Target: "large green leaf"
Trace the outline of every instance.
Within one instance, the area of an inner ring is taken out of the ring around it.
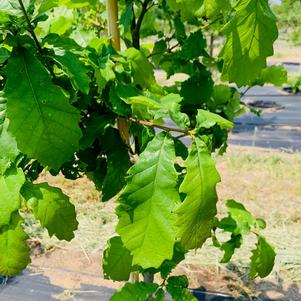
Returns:
[[[158,286],[157,284],[151,283],[138,282],[136,283],[127,283],[123,288],[119,290],[111,297],[110,301],[143,301],[148,300],[149,297],[157,290]]]
[[[75,209],[74,205],[70,203],[69,198],[58,188],[52,187],[47,184],[48,183],[34,184],[27,182],[22,189],[22,194],[29,204],[33,211],[35,218],[39,220],[42,226],[46,228],[50,236],[56,235],[57,239],[71,241],[74,237],[74,231],[77,230],[78,224],[76,217]]]
[[[132,257],[130,253],[124,246],[119,236],[111,238],[108,242],[108,248],[104,251],[103,262],[103,267],[104,277],[107,279],[111,279],[115,281],[125,281],[129,280],[130,272],[131,274],[132,261]]]
[[[255,250],[252,251],[253,253],[251,260],[250,277],[254,278],[258,276],[262,278],[268,276],[271,272],[274,266],[275,258],[276,255],[274,250],[272,246],[266,242],[266,241],[263,237],[259,236],[258,238],[258,242]]]
[[[0,227],[6,224],[9,224],[11,217],[12,213],[16,211],[20,208],[21,203],[20,194],[20,190],[25,181],[25,177],[21,169],[16,169],[15,167],[11,167],[3,176],[0,176]]]
[[[117,211],[120,220],[116,230],[120,235],[125,246],[129,250],[133,256],[133,263],[141,266],[146,269],[152,267],[158,268],[164,260],[172,258],[175,239],[174,226],[174,216],[172,212],[179,200],[179,195],[176,189],[177,181],[177,174],[174,167],[175,153],[173,139],[168,133],[161,133],[154,138],[148,145],[145,150],[140,156],[138,162],[130,169],[126,187],[120,198],[121,204]]]
[[[71,52],[66,51],[56,50],[54,54],[52,56],[55,61],[59,64],[69,77],[74,88],[80,90],[82,93],[87,94],[89,93],[90,78],[87,73],[88,73],[88,69],[85,66],[83,62],[81,62],[77,56]]]
[[[18,147],[20,151],[30,156],[39,160],[42,164],[50,166],[57,169],[65,162],[72,157],[73,153],[78,149],[78,143],[81,136],[81,132],[78,125],[79,121],[79,112],[69,104],[68,98],[60,88],[52,83],[49,73],[45,68],[29,50],[19,49],[19,55],[10,58],[7,67],[6,74],[8,79],[5,88],[5,96],[7,100],[7,116],[10,120],[9,127],[9,132],[16,138]]]
[[[187,170],[187,173],[183,182],[180,188],[180,192],[186,194],[186,198],[176,211],[178,217],[176,222],[177,228],[177,235],[186,249],[192,249],[201,247],[207,238],[211,236],[211,230],[215,220],[215,216],[217,212],[216,205],[217,199],[216,186],[219,181],[220,183],[220,177],[216,169],[214,160],[212,158],[205,143],[200,138],[196,138],[192,145],[189,156],[185,162]]]
[[[0,274],[4,276],[14,276],[22,272],[31,261],[30,258],[30,250],[26,243],[26,241],[28,238],[22,227],[23,220],[18,213],[14,213],[11,219],[9,224],[1,227],[0,230]]]
[[[260,75],[261,70],[266,67],[266,59],[273,54],[273,42],[278,38],[278,32],[276,24],[276,19],[269,6],[268,0],[240,0],[235,8],[236,13],[233,19],[224,27],[224,32],[227,37],[226,43],[219,56],[224,60],[222,75],[223,79],[231,82],[235,82],[238,86],[249,85]]]

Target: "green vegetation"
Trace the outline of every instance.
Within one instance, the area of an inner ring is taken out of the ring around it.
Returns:
[[[141,1],[126,0],[119,2],[121,35],[126,49],[119,51],[116,27],[111,40],[105,33],[104,4],[97,1],[55,0],[36,1],[28,0],[4,1],[0,5],[0,54],[1,123],[0,148],[8,150],[1,155],[0,186],[1,201],[0,230],[0,273],[7,276],[19,274],[30,261],[29,250],[26,244],[27,235],[21,226],[23,220],[19,212],[24,205],[50,234],[62,240],[71,240],[78,225],[74,206],[61,190],[44,183],[35,182],[44,170],[55,176],[60,174],[72,180],[87,176],[102,193],[102,202],[117,198],[117,236],[109,240],[103,263],[106,277],[113,280],[129,280],[130,273],[142,274],[147,281],[127,284],[111,300],[164,300],[164,287],[175,300],[195,300],[188,289],[187,276],[171,277],[171,272],[185,257],[189,250],[199,249],[211,237],[213,246],[224,252],[222,262],[228,262],[247,235],[253,235],[257,241],[251,259],[250,277],[266,277],[274,266],[275,252],[263,236],[264,222],[256,218],[241,204],[233,200],[227,201],[227,217],[218,216],[216,185],[221,181],[212,154],[226,152],[228,132],[233,128],[233,119],[245,110],[238,90],[227,85],[234,82],[238,87],[269,83],[281,84],[279,80],[286,77],[282,68],[267,67],[266,59],[273,54],[273,45],[278,35],[276,20],[266,0],[214,1],[145,0]],[[169,87],[161,86],[155,80],[155,67],[163,69],[168,77],[184,72],[188,78]],[[207,42],[213,31],[223,38],[223,46],[219,55],[214,57]],[[193,141],[188,149],[180,140],[187,136]],[[150,283],[154,275],[162,277],[162,284]],[[231,237],[227,240],[220,239],[218,233],[226,233]],[[142,38],[149,38],[156,42],[149,46]],[[174,122],[174,126],[168,126],[163,122],[169,118]],[[218,74],[224,84],[212,77],[213,72]]]
[[[301,10],[301,2],[298,0],[282,0],[280,5],[274,5],[273,9],[276,14],[278,19],[279,27],[282,31],[286,32],[286,35],[290,41],[291,41],[295,44],[301,44],[301,22],[299,17]]]

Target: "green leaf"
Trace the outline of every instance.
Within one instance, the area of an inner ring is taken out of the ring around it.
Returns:
[[[230,240],[221,245],[220,249],[225,252],[223,257],[221,261],[221,263],[226,263],[230,261],[234,253],[236,248],[240,248],[242,244],[242,237],[239,233],[238,235],[232,235]]]
[[[67,97],[59,87],[52,84],[49,73],[33,54],[24,49],[19,49],[20,56],[10,57],[6,72],[8,79],[5,88],[5,96],[7,99],[7,116],[10,121],[8,131],[16,138],[18,147],[21,151],[29,156],[37,159],[43,164],[57,169],[64,163],[71,158],[74,153],[78,148],[78,143],[81,137],[81,132],[78,125],[80,116],[78,111],[70,105]]]
[[[121,34],[123,37],[129,40],[131,40],[131,27],[134,14],[133,15],[133,10],[132,1],[128,1],[125,8],[122,13],[120,18]]]
[[[169,292],[172,297],[172,301],[197,301],[197,300],[188,289],[188,280],[186,276],[172,276],[168,278],[168,279],[166,287],[167,291]]]
[[[68,10],[55,10],[54,17],[50,24],[50,33],[54,33],[59,35],[63,35],[68,31],[69,31],[73,24],[74,20],[72,17],[72,13],[67,11]],[[51,18],[47,19],[50,20],[50,19]]]
[[[144,96],[142,95],[138,95],[140,96],[135,96],[128,98],[124,100],[127,104],[136,105],[141,105],[146,107],[150,109],[159,109],[162,107],[160,102],[156,101],[156,100],[149,97]]]
[[[153,139],[148,145],[145,150],[140,156],[138,162],[130,169],[126,187],[119,200],[121,204],[117,210],[119,217],[119,222],[117,227],[117,231],[121,237],[126,248],[130,251],[133,256],[133,265],[137,264],[146,269],[151,267],[158,268],[164,260],[172,258],[175,240],[174,225],[174,216],[172,212],[179,200],[179,195],[176,189],[177,181],[177,174],[174,167],[175,155],[174,145],[172,137],[168,134],[162,132]]]
[[[27,246],[26,241],[28,238],[22,227],[23,220],[17,212],[12,217],[9,224],[1,227],[0,230],[0,274],[4,276],[13,276],[17,275],[22,272],[31,261],[30,258],[30,248]]]
[[[59,64],[69,77],[72,84],[74,88],[80,90],[83,94],[89,94],[90,78],[87,74],[89,70],[85,67],[84,63],[81,62],[76,55],[70,52],[66,51],[62,51],[56,50],[52,57]]]
[[[20,190],[25,181],[25,177],[21,169],[16,169],[15,167],[11,167],[3,176],[0,176],[0,209],[1,207],[0,214],[0,227],[4,225],[8,225],[10,221],[12,213],[16,211],[20,208],[21,204],[20,194]]]
[[[127,283],[123,288],[119,290],[111,297],[110,301],[123,301],[127,300],[136,301],[143,301],[148,300],[149,297],[157,290],[158,286],[157,284],[151,283],[138,282],[136,283]]]
[[[3,129],[0,135],[0,175],[4,174],[5,172],[11,165],[19,154],[19,150],[18,150],[16,141],[7,130],[9,121],[6,119],[3,126]]]
[[[256,80],[255,84],[259,85],[263,85],[267,83],[273,84],[273,85],[277,86],[281,86],[286,83],[287,83],[288,77],[287,71],[286,71],[285,67],[281,66],[277,66],[273,65],[262,70],[260,77]]]
[[[210,128],[217,124],[220,128],[227,130],[229,130],[233,129],[233,125],[234,126],[232,122],[225,119],[219,115],[215,114],[205,110],[201,110],[201,108],[198,112],[196,119],[197,120],[197,124],[196,128],[198,129],[205,128]]]
[[[246,210],[246,209],[242,204],[237,202],[233,200],[228,200],[226,203],[230,218],[234,220],[236,224],[236,226],[235,233],[248,234],[250,233],[251,227],[252,226],[256,224],[256,219],[252,216],[250,212]]]
[[[186,39],[181,52],[181,58],[189,60],[196,58],[200,56],[204,53],[204,49],[206,48],[206,40],[205,40],[201,31],[197,31],[193,33]]]
[[[102,201],[107,201],[114,197],[124,187],[125,183],[125,179],[127,172],[131,165],[128,148],[123,142],[120,137],[119,132],[115,129],[111,129],[106,132],[103,142],[105,143],[104,147],[107,153],[107,173],[103,183],[102,192]]]
[[[3,64],[10,56],[10,52],[5,48],[1,47],[0,50],[0,64]]]
[[[188,157],[185,163],[187,169],[187,173],[181,186],[180,187],[180,192],[186,194],[186,198],[176,211],[177,217],[176,225],[177,227],[177,235],[181,240],[183,246],[187,249],[191,249],[200,248],[206,240],[207,238],[211,236],[211,230],[215,221],[215,216],[217,212],[216,205],[217,199],[216,186],[219,181],[220,183],[220,177],[216,169],[215,164],[205,143],[200,138],[196,138],[193,143]]]
[[[203,104],[210,100],[213,90],[213,82],[211,77],[211,73],[207,70],[205,66],[199,63],[197,65],[197,70],[192,73],[191,77],[182,83],[180,95],[184,98],[183,105],[190,107],[195,106],[199,107]]]
[[[168,5],[172,10],[181,12],[181,18],[185,21],[193,21],[193,20],[196,16],[198,11],[201,7],[203,3],[203,0],[166,0],[166,1]]]
[[[173,258],[171,260],[167,260],[163,262],[159,269],[162,278],[165,279],[169,276],[172,271],[179,263],[185,259],[185,254],[186,252],[182,245],[178,242],[176,244],[175,242]]]
[[[165,301],[165,294],[163,289],[161,288],[158,290],[157,291],[154,297],[148,300],[153,301]]]
[[[169,94],[162,98],[161,97],[161,102],[163,107],[167,109],[169,114],[171,118],[176,124],[182,128],[189,128],[190,126],[190,120],[187,114],[181,112],[181,107],[182,97],[178,94]]]
[[[101,138],[105,133],[108,128],[115,123],[115,119],[113,115],[99,115],[95,113],[94,115],[92,112],[91,117],[83,131],[83,136],[80,142],[81,149],[85,149],[91,146],[97,138]]]
[[[48,45],[52,45],[51,46],[50,48],[54,48],[52,46],[63,50],[70,51],[81,54],[83,52],[84,48],[83,48],[79,45],[72,39],[68,37],[59,35],[57,34],[51,33],[49,34],[43,38],[43,45],[47,47]]]
[[[86,173],[86,174],[90,180],[92,180],[97,190],[100,191],[102,190],[104,180],[106,176],[107,170],[107,163],[106,158],[102,158],[104,157],[97,159],[96,163],[96,167],[95,170],[87,172]]]
[[[64,194],[61,189],[49,186],[47,183],[33,184],[27,182],[23,187],[21,192],[23,196],[29,204],[33,211],[35,218],[39,220],[41,224],[41,226],[46,228],[50,236],[54,235],[61,240],[71,241],[74,237],[74,231],[77,230],[78,224],[76,217],[75,209],[74,205],[69,202],[69,197]]]
[[[102,92],[107,83],[115,79],[115,73],[113,69],[115,65],[111,60],[106,61],[108,62],[103,63],[100,67],[95,69],[95,74],[96,82],[98,86],[98,89],[99,93],[103,93]]]
[[[167,50],[167,44],[165,40],[160,40],[155,43],[152,54],[152,60],[155,65],[155,66],[159,66],[160,64],[161,59],[163,58],[164,54]]]
[[[231,88],[227,85],[215,85],[214,88],[212,97],[217,105],[224,105],[228,102],[231,97]]]
[[[202,8],[198,11],[197,15],[200,16],[205,16],[210,19],[216,18],[220,13],[226,14],[230,12],[231,10],[231,4],[229,0],[204,0],[204,2]]]
[[[181,112],[181,104],[182,98],[179,94],[175,94],[171,93],[159,99],[155,97],[152,98],[141,95],[125,98],[124,100],[127,104],[131,104],[134,112],[138,115],[144,117],[148,117],[148,110],[154,110],[151,112],[155,113],[159,111],[164,115],[169,114],[172,120],[178,125],[183,128],[190,128],[190,120],[187,114]]]
[[[1,134],[3,129],[6,116],[6,99],[5,99],[3,91],[0,91],[0,136]]]
[[[270,274],[274,266],[275,258],[276,255],[274,250],[272,246],[266,242],[266,241],[263,237],[259,236],[258,238],[258,242],[256,246],[256,249],[252,251],[253,254],[251,258],[250,277],[254,278],[258,276],[262,278],[266,277]]]
[[[231,82],[235,82],[238,86],[249,85],[260,75],[262,69],[266,68],[266,59],[273,54],[273,44],[278,36],[278,32],[276,24],[276,19],[269,6],[268,0],[240,0],[235,8],[236,12],[234,18],[224,27],[224,32],[227,37],[226,43],[219,56],[224,60],[222,75],[222,79]]]
[[[142,52],[134,48],[129,48],[123,53],[130,63],[132,68],[132,72],[133,78],[135,84],[141,86],[142,88],[146,88],[150,89],[156,84],[153,67],[145,56]]]
[[[132,257],[130,253],[124,246],[119,236],[111,238],[108,242],[108,248],[104,251],[103,262],[103,270],[105,279],[110,279],[116,281],[125,281],[129,280],[132,264]]]

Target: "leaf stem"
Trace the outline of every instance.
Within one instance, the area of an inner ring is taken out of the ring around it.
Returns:
[[[41,46],[34,31],[34,29],[29,18],[26,10],[22,0],[18,0],[21,9],[26,21],[28,27],[28,31],[29,31],[37,47],[37,48],[41,55],[43,55],[43,51]]]
[[[188,130],[186,130],[178,128],[168,127],[163,125],[157,124],[153,122],[141,120],[138,119],[133,117],[129,117],[129,120],[145,126],[158,128],[168,132],[176,132],[181,133],[186,135],[190,135],[191,131],[190,129]]]

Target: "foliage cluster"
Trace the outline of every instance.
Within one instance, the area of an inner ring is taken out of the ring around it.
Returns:
[[[0,258],[0,273],[7,276],[19,274],[30,261],[20,210],[24,205],[50,234],[64,240],[71,240],[78,225],[74,206],[60,189],[35,182],[44,169],[54,176],[61,174],[70,180],[87,175],[101,192],[103,203],[118,196],[116,237],[111,238],[104,253],[103,268],[107,278],[118,281],[127,281],[133,271],[150,279],[157,274],[163,279],[161,284],[145,282],[127,283],[111,300],[164,300],[164,288],[176,300],[195,300],[189,291],[186,277],[169,276],[172,271],[189,250],[200,248],[209,237],[216,248],[225,252],[221,262],[228,262],[237,248],[241,246],[245,235],[255,235],[258,239],[251,258],[250,277],[266,277],[273,268],[275,252],[259,231],[266,226],[263,221],[252,216],[243,205],[233,200],[226,201],[229,216],[218,219],[216,185],[221,181],[212,153],[221,154],[226,150],[228,133],[233,127],[233,119],[245,110],[238,89],[228,83],[248,87],[269,83],[280,85],[285,78],[285,71],[278,66],[267,67],[266,59],[273,54],[273,44],[278,35],[275,17],[270,8],[267,0],[125,0],[119,1],[121,34],[126,48],[119,52],[110,45],[110,38],[106,36],[105,4],[94,0],[2,0],[0,4]],[[160,86],[155,79],[155,67],[165,71],[168,78],[179,73],[186,73],[187,79],[170,86]],[[210,34],[214,31],[223,37],[223,46],[217,58],[210,53]],[[228,241],[220,241],[221,231],[229,234]],[[188,137],[189,148],[182,142],[183,137]],[[165,125],[170,119],[174,126]]]

